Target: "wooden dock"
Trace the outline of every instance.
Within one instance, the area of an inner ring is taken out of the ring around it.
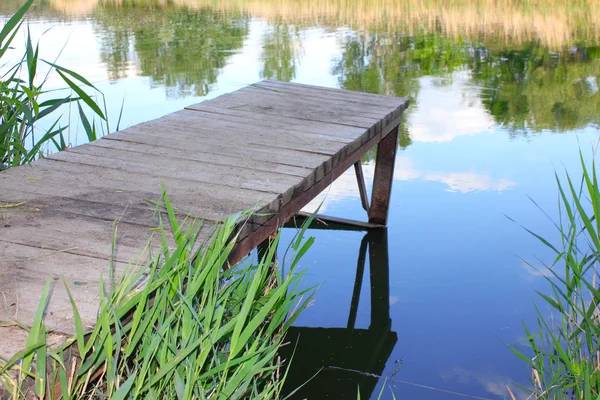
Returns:
[[[154,202],[160,202],[162,181],[174,206],[182,213],[205,220],[203,233],[226,216],[252,208],[262,215],[252,217],[246,225],[235,248],[232,261],[237,261],[266,239],[346,170],[355,165],[361,197],[371,225],[386,225],[399,123],[409,100],[399,98],[267,80],[165,116],[106,136],[101,139],[37,161],[30,166],[17,167],[0,173],[0,339],[0,355],[12,354],[24,338],[23,332],[2,323],[17,320],[25,324],[32,322],[41,291],[49,276],[56,278],[45,321],[50,330],[72,333],[72,311],[62,280],[64,275],[72,291],[85,324],[93,325],[97,311],[100,275],[107,276],[113,248],[113,224],[118,220],[114,259],[117,271],[121,271],[132,261],[144,259],[144,250],[157,225]],[[368,200],[360,166],[360,157],[377,144],[378,150],[372,197]]]

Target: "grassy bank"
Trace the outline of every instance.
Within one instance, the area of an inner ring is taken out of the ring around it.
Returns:
[[[234,229],[240,215],[231,217],[218,227],[206,243],[198,243],[196,238],[202,223],[189,221],[180,226],[166,196],[164,204],[168,221],[161,222],[162,252],[145,265],[134,266],[114,283],[109,276],[101,285],[99,313],[95,327],[90,331],[85,330],[79,317],[76,303],[72,303],[75,326],[75,336],[59,348],[51,348],[47,343],[48,333],[43,322],[44,310],[50,295],[50,283],[45,287],[33,325],[30,330],[26,349],[0,364],[0,381],[10,398],[82,399],[87,398],[158,398],[181,399],[204,398],[225,399],[248,398],[279,398],[285,372],[277,355],[286,331],[311,299],[312,290],[299,290],[301,275],[294,272],[296,264],[311,245],[312,240],[302,241],[302,230],[292,243],[291,250],[294,255],[285,275],[275,264],[276,240],[258,264],[222,269],[235,242]]]
[[[597,270],[600,253],[600,191],[595,162],[586,163],[582,157],[583,178],[572,179],[567,173],[565,179],[557,179],[560,196],[560,220],[555,223],[560,235],[560,243],[553,244],[541,237],[534,235],[556,254],[555,262],[547,267],[550,275],[547,279],[551,294],[539,293],[543,301],[538,308],[538,326],[525,327],[529,348],[525,349],[512,348],[514,352],[532,368],[532,389],[527,389],[531,397],[537,399],[596,399],[600,397],[600,313],[598,307],[600,303],[600,289]]]

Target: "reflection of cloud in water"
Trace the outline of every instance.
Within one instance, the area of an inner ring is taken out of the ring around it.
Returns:
[[[477,191],[492,191],[501,192],[515,187],[515,182],[505,179],[495,179],[486,174],[480,174],[472,172],[422,172],[414,166],[410,157],[399,155],[396,159],[396,164],[394,172],[394,180],[399,181],[421,180],[442,183],[447,185],[447,191],[465,193]],[[308,212],[314,212],[323,201],[320,212],[324,211],[333,203],[348,199],[359,199],[358,187],[353,167],[341,176],[329,187],[303,209]],[[370,163],[363,166],[367,187],[370,188],[374,171],[374,163]]]
[[[481,101],[481,88],[469,85],[470,75],[465,72],[452,75],[451,79],[444,79],[428,77],[423,77],[419,79],[420,90],[416,101],[416,105],[406,117],[411,138],[414,142],[448,142],[458,136],[473,135],[488,131],[494,124],[494,120],[486,111]]]
[[[495,191],[500,192],[514,187],[515,183],[506,179],[495,180],[487,175],[472,173],[440,173],[434,172],[423,176],[424,180],[444,183],[448,185],[448,191],[466,193],[474,191]]]
[[[481,385],[486,392],[505,398],[509,397],[507,386],[510,388],[517,399],[526,399],[527,397],[521,390],[517,388],[512,380],[507,377],[492,373],[486,373],[474,372],[458,367],[441,373],[441,377],[445,382],[452,381],[467,385],[474,383]]]
[[[540,261],[532,262],[524,260],[521,260],[521,264],[525,273],[526,271],[525,277],[528,281],[532,281],[533,279],[541,277],[548,278],[555,277],[551,270],[547,266],[543,265]],[[558,273],[562,276],[563,274]]]

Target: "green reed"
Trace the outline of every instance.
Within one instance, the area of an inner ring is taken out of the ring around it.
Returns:
[[[102,129],[109,133],[109,126],[105,115],[106,105],[103,99],[103,109],[83,88],[91,89],[101,95],[94,85],[77,73],[51,62],[39,58],[39,44],[34,45],[28,28],[27,30],[26,47],[20,61],[11,66],[6,60],[8,52],[12,50],[11,45],[23,25],[26,13],[34,1],[28,0],[6,23],[0,32],[0,68],[4,71],[0,76],[0,165],[4,168],[29,163],[42,155],[47,145],[53,144],[56,150],[64,150],[68,146],[64,134],[70,125],[62,123],[62,113],[66,105],[76,102],[81,122],[90,141],[97,139],[101,131],[96,122],[96,117],[100,118]],[[46,84],[51,73],[57,73],[72,93],[64,97],[55,95],[54,91],[45,89]],[[42,77],[38,74],[40,64],[45,64],[49,71]],[[83,105],[91,110],[94,116],[91,121],[87,118]]]
[[[50,348],[46,341],[48,333],[42,320],[49,293],[49,283],[44,291],[29,336],[26,349],[0,364],[0,384],[13,399],[24,398],[34,394],[39,398],[56,399],[109,398],[204,399],[279,398],[286,372],[277,356],[287,330],[310,301],[313,289],[299,290],[302,274],[294,272],[297,263],[312,244],[312,239],[303,241],[304,229],[300,230],[291,247],[294,256],[286,274],[276,267],[275,261],[278,236],[257,265],[223,268],[235,242],[235,227],[243,215],[236,215],[226,219],[204,243],[197,243],[201,222],[180,224],[165,194],[164,203],[168,220],[160,224],[162,250],[147,265],[132,267],[111,287],[102,283],[100,307],[95,327],[90,331],[85,331],[74,300],[72,305],[76,334],[61,348]],[[169,235],[164,225],[171,226]]]
[[[528,388],[532,398],[547,399],[600,399],[600,313],[598,307],[600,300],[600,289],[598,283],[597,265],[600,255],[600,191],[595,163],[586,163],[580,153],[583,175],[581,181],[574,181],[568,173],[563,180],[556,176],[560,197],[560,218],[555,224],[560,234],[560,243],[555,245],[538,235],[530,232],[556,254],[553,265],[547,267],[551,274],[547,279],[551,291],[549,295],[538,292],[546,306],[553,310],[551,319],[537,307],[538,316],[536,329],[525,326],[530,349],[524,350],[512,348],[513,352],[532,368],[532,388]]]

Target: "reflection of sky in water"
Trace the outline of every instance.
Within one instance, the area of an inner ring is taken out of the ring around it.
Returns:
[[[503,345],[523,338],[522,320],[533,321],[533,289],[544,290],[543,272],[527,266],[550,261],[550,255],[542,245],[506,218],[505,214],[544,236],[557,238],[551,224],[526,196],[530,196],[554,218],[557,201],[553,168],[578,171],[578,146],[587,154],[597,140],[597,128],[590,127],[562,134],[548,132],[514,137],[497,124],[482,104],[481,95],[486,89],[473,85],[467,71],[444,77],[418,77],[419,93],[405,119],[413,143],[398,153],[389,224],[390,296],[393,330],[398,333],[398,341],[384,373],[401,398],[452,399],[448,393],[434,391],[405,383],[410,382],[478,396],[506,396],[505,387],[511,380],[526,381],[529,370]],[[122,127],[128,126],[167,114],[205,98],[178,96],[139,73],[135,59],[128,64],[124,80],[110,81],[99,57],[100,48],[98,26],[88,20],[65,23],[35,21],[30,27],[34,38],[52,26],[41,42],[42,58],[50,58],[68,42],[59,63],[86,75],[107,96],[110,119],[116,121],[124,96],[125,108]],[[300,326],[343,327],[347,321],[361,233],[312,231],[318,240],[303,262],[308,266],[306,285],[321,284],[314,305],[297,321]],[[338,85],[338,77],[332,74],[332,64],[341,57],[343,32],[315,28],[301,31],[295,81],[333,87]],[[263,62],[261,55],[262,37],[270,27],[264,21],[254,19],[242,48],[230,54],[207,98],[212,98],[259,80]],[[357,219],[363,218],[354,175],[351,169],[306,208],[311,211],[323,200],[322,212]],[[367,327],[369,323],[369,283],[365,277],[356,327]],[[72,143],[81,143],[84,133],[71,131]],[[364,167],[368,180],[372,180],[373,164],[368,162]],[[54,76],[49,84],[55,87],[60,83]],[[285,230],[284,241],[291,236],[291,230]]]

